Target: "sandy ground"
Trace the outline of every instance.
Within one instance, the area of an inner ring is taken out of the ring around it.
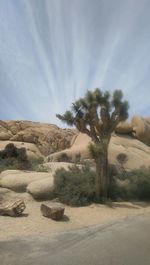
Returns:
[[[150,212],[150,204],[146,203],[134,202],[131,203],[127,202],[117,202],[107,206],[106,205],[94,204],[84,207],[73,207],[65,206],[65,217],[63,221],[57,222],[42,216],[40,209],[41,202],[37,202],[32,199],[29,194],[17,194],[12,192],[8,192],[3,199],[6,201],[11,201],[17,198],[23,198],[26,204],[26,208],[22,217],[18,217],[14,218],[5,216],[0,216],[0,241],[9,240],[16,238],[22,238],[34,235],[41,236],[45,235],[47,236],[52,233],[72,230],[90,226],[104,224],[137,215],[142,215],[143,213]]]

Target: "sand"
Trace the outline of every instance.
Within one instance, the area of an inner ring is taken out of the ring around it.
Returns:
[[[65,206],[65,217],[63,221],[57,222],[42,216],[40,209],[41,202],[34,201],[29,194],[17,194],[12,192],[8,192],[3,199],[7,201],[11,201],[17,198],[23,198],[26,204],[26,208],[22,217],[18,217],[14,218],[5,216],[0,216],[0,241],[10,240],[19,238],[23,239],[30,236],[48,236],[53,233],[55,233],[77,229],[84,228],[95,225],[101,225],[117,221],[134,216],[142,215],[147,212],[150,212],[150,203],[134,202],[116,202],[111,205],[91,204],[90,206],[82,207],[73,207]]]

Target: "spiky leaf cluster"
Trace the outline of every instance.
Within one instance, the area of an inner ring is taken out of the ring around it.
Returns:
[[[112,97],[108,91],[103,92],[98,88],[93,91],[87,91],[87,92],[84,98],[81,98],[73,103],[70,111],[66,111],[63,115],[57,114],[56,116],[65,123],[70,126],[74,126],[81,132],[85,133],[90,136],[95,143],[99,143],[104,138],[108,138],[114,130],[120,121],[126,120],[128,116],[128,110],[129,106],[127,101],[123,101],[123,94],[121,90],[115,90]]]

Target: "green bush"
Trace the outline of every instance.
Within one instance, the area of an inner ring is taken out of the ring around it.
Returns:
[[[141,167],[140,169],[131,171],[132,172],[127,172],[124,174],[120,174],[118,173],[112,176],[111,181],[110,192],[110,196],[112,199],[116,199],[120,198],[126,200],[134,199],[141,200],[150,200],[150,168]]]
[[[40,158],[35,160],[31,160],[29,161],[26,153],[26,149],[24,148],[17,148],[13,143],[9,143],[5,148],[4,150],[0,151],[0,172],[1,172],[8,169],[15,169],[26,170],[39,171],[46,172],[49,170],[44,166],[42,165],[43,161],[43,158]]]
[[[130,180],[131,184],[130,189],[133,195],[133,197],[137,198],[141,200],[150,200],[150,167],[148,168],[143,167],[138,170],[134,170],[134,171],[130,173]]]
[[[60,169],[56,172],[54,181],[55,187],[55,195],[63,202],[67,204],[75,206],[79,206],[86,205],[92,202],[96,202],[95,195],[95,179],[96,173],[92,169],[91,171],[89,167],[85,166],[81,169],[75,166],[68,171],[64,169]],[[141,168],[137,170],[130,172],[124,172],[126,174],[118,173],[116,168],[113,166],[109,166],[108,171],[110,178],[110,183],[109,198],[113,200],[150,200],[150,168]]]
[[[76,166],[74,166],[68,171],[62,168],[62,169],[57,170],[55,176],[54,180],[55,194],[60,200],[61,202],[74,206],[80,206],[87,205],[91,202],[95,200],[95,173],[88,168],[86,167],[82,167],[84,168],[80,169]]]
[[[11,144],[6,145],[5,149],[1,151],[0,152],[0,172],[7,169],[29,169],[29,162],[27,158],[26,151],[26,149],[24,148],[17,148],[13,143],[9,143]]]

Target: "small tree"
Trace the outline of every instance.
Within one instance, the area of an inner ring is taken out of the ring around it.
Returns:
[[[78,100],[72,104],[72,111],[66,111],[63,115],[57,114],[56,116],[65,123],[70,126],[74,126],[81,132],[86,134],[91,138],[93,143],[89,147],[90,152],[95,161],[96,165],[96,171],[97,175],[96,180],[96,194],[97,200],[105,200],[109,195],[109,187],[110,181],[108,173],[107,175],[108,163],[108,146],[110,141],[111,135],[120,121],[125,121],[128,117],[128,110],[129,106],[127,101],[122,101],[123,95],[122,90],[115,90],[111,97],[109,91],[103,92],[99,89],[94,90],[96,91],[88,91],[85,96],[85,97]]]
[[[121,172],[122,174],[123,172],[124,177],[126,172],[126,171],[124,167],[124,166],[128,160],[128,158],[126,154],[125,153],[121,153],[117,155],[117,160],[119,164],[119,169]]]

